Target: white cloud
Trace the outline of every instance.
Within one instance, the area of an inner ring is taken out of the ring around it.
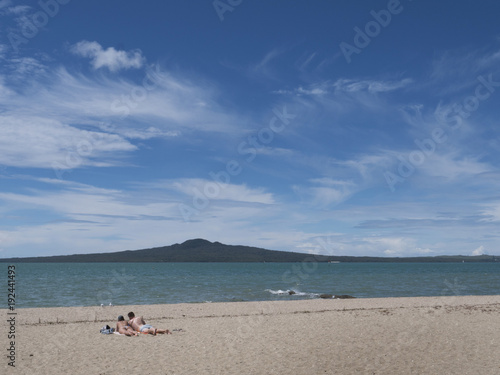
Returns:
[[[287,163],[292,162],[296,169],[301,170],[305,168],[320,177],[308,179],[307,182],[295,183],[293,187],[295,193],[299,195],[304,201],[313,204],[318,207],[324,207],[337,204],[347,200],[356,193],[365,189],[370,188],[381,183],[380,178],[387,169],[392,166],[393,162],[391,155],[367,154],[353,155],[352,158],[343,160],[331,157],[314,155],[291,151],[283,155]],[[302,175],[298,172],[298,178],[301,179]]]
[[[143,216],[152,217],[163,217],[174,213],[178,216],[174,203],[163,203],[159,202],[149,203],[129,203],[132,199],[134,193],[129,193],[119,190],[99,188],[88,185],[76,184],[60,185],[64,188],[60,190],[53,190],[49,192],[32,190],[30,194],[12,193],[0,193],[0,199],[11,203],[16,202],[19,208],[22,204],[27,208],[33,209],[37,208],[46,210],[63,215],[63,218],[75,220],[90,220],[96,223],[102,223],[106,222],[108,217],[117,217],[128,218],[132,221]]]
[[[338,79],[333,85],[337,91],[344,92],[352,93],[362,91],[366,91],[370,93],[377,93],[394,91],[403,88],[407,86],[413,82],[413,80],[407,78],[399,81],[388,81],[366,80]]]
[[[328,91],[323,88],[319,87],[314,87],[307,89],[302,88],[304,87],[299,87],[296,91],[297,94],[300,95],[324,95],[328,93]]]
[[[164,186],[177,191],[192,198],[196,196],[203,197],[209,201],[216,200],[225,200],[237,202],[242,202],[264,204],[268,205],[275,203],[274,199],[272,194],[267,192],[261,188],[250,188],[245,185],[239,185],[228,183],[217,183],[213,180],[199,179],[181,179],[174,181],[168,181],[164,182]]]
[[[140,50],[122,51],[117,50],[112,47],[105,49],[97,42],[81,41],[72,46],[71,51],[77,55],[91,59],[91,63],[94,69],[98,69],[106,66],[110,71],[115,72],[123,69],[140,68],[145,64],[145,60]]]
[[[15,6],[7,8],[7,13],[12,14],[19,15],[27,13],[30,9],[33,9],[29,6],[23,5],[17,5],[19,6]],[[5,5],[4,4],[8,4],[7,5],[11,2],[3,2],[3,3],[2,5],[0,2],[0,8],[7,6]]]
[[[275,147],[263,146],[259,148],[258,153],[259,155],[263,155],[272,157],[276,157],[289,158],[293,156],[294,156],[294,151],[290,149],[288,149],[277,147]]]
[[[489,71],[493,70],[498,71],[498,61],[500,58],[500,52],[496,46],[495,47],[486,49],[483,47],[473,50],[466,48],[442,51],[432,62],[431,78],[437,83],[445,79],[453,81],[452,87],[457,88],[464,88],[471,84],[471,81],[462,79],[465,77],[470,77],[474,80],[478,73],[486,69]]]
[[[272,93],[279,94],[293,94],[299,96],[320,96],[336,94],[352,94],[364,92],[366,93],[373,94],[389,92],[404,88],[413,82],[413,80],[408,78],[397,81],[364,80],[345,79],[341,78],[334,82],[329,81],[325,81],[313,83],[306,87],[302,86],[291,90],[277,90]]]
[[[370,155],[359,155],[355,158],[347,160],[334,162],[340,166],[344,166],[352,169],[358,172],[361,177],[366,181],[372,180],[375,173],[378,177],[380,175],[382,170],[389,167],[392,163],[391,158],[387,155],[374,154]]]
[[[392,256],[399,255],[403,254],[409,250],[415,248],[413,240],[408,238],[400,237],[381,237],[379,238],[365,238],[364,240],[366,243],[374,245],[377,248],[381,250],[383,249],[384,254]]]
[[[482,220],[485,222],[496,221],[500,221],[500,203],[491,203],[493,204],[489,204],[486,208],[482,210],[482,214],[485,218]]]
[[[136,147],[117,135],[98,132],[92,132],[83,130],[64,124],[59,121],[38,117],[23,116],[19,115],[15,116],[2,115],[0,119],[0,124],[2,131],[2,137],[0,137],[0,164],[13,167],[28,167],[66,169],[88,165],[101,166],[108,166],[112,164],[107,157],[105,162],[98,159],[106,153],[112,153],[135,150]]]
[[[71,73],[62,68],[55,71],[50,85],[38,89],[44,93],[42,98],[25,98],[35,104],[29,109],[39,114],[52,112],[51,117],[58,116],[80,122],[88,123],[93,119],[92,123],[118,122],[120,126],[111,126],[113,132],[132,131],[142,131],[159,129],[171,136],[172,132],[189,129],[210,132],[231,133],[240,122],[218,106],[216,98],[218,94],[212,87],[196,84],[188,80],[161,70],[156,66],[146,72],[143,81],[139,84],[127,81],[100,77],[96,78]],[[152,135],[158,131],[148,131]]]
[[[218,105],[217,100],[218,93],[211,84],[195,83],[180,76],[174,76],[156,66],[147,70],[142,81],[138,83],[99,76],[95,77],[69,72],[62,67],[49,69],[34,58],[20,58],[7,61],[16,78],[0,76],[0,97],[3,109],[0,113],[0,127],[3,133],[0,139],[0,163],[10,166],[48,168],[54,161],[69,168],[89,165],[100,166],[116,165],[120,163],[116,157],[138,149],[128,140],[144,140],[154,138],[178,137],[186,133],[191,137],[193,132],[234,134],[241,129],[241,120],[238,114],[233,115]],[[74,162],[67,162],[69,156]]]
[[[480,245],[482,246],[480,246],[474,250],[472,251],[471,255],[473,256],[477,256],[485,254],[484,247],[484,246]]]
[[[327,255],[373,256],[413,256],[432,255],[437,252],[427,247],[423,248],[417,246],[417,241],[413,238],[406,236],[375,236],[340,233],[331,233],[306,239],[302,233],[302,244],[296,247],[302,251],[306,251],[312,253]]]
[[[190,194],[190,188],[196,185],[196,181],[162,181],[137,185],[132,189],[123,190],[102,188],[68,181],[63,183],[53,179],[40,179],[30,178],[38,183],[46,183],[50,185],[51,191],[30,189],[25,192],[8,193],[4,192],[0,193],[0,211],[2,217],[15,216],[19,212],[29,212],[30,218],[38,218],[36,225],[28,225],[0,232],[1,243],[11,252],[20,249],[15,255],[26,256],[23,249],[30,247],[33,255],[45,255],[48,243],[52,253],[114,251],[167,245],[177,242],[182,242],[194,236],[221,241],[231,244],[258,245],[256,238],[264,236],[268,229],[266,223],[256,224],[256,228],[252,229],[246,223],[269,215],[269,204],[274,202],[272,196],[260,190],[238,185],[227,185],[225,193],[221,197],[232,201],[226,203],[221,200],[217,200],[191,222],[186,222],[181,215],[179,208],[180,199],[177,189],[182,190],[182,194]],[[198,181],[203,184],[209,181]]]
[[[434,253],[434,251],[428,248],[418,248],[418,247],[414,249],[415,252],[419,254],[424,254],[428,255]]]
[[[179,204],[192,204],[192,188],[203,189],[211,180],[193,179],[148,181],[112,189],[47,178],[31,178],[35,183],[25,182],[26,188],[13,193],[5,192],[0,194],[0,217],[7,218],[22,214],[29,215],[31,222],[13,229],[12,224],[2,232],[3,246],[8,253],[4,256],[44,255],[49,248],[52,253],[115,251],[167,245],[195,237],[231,244],[240,244],[275,249],[335,255],[398,256],[415,256],[429,254],[469,253],[467,239],[491,232],[491,226],[485,230],[458,223],[445,232],[438,226],[439,237],[433,238],[432,229],[419,230],[415,225],[392,228],[353,228],[357,222],[385,217],[406,219],[409,211],[415,218],[435,217],[440,210],[450,211],[456,203],[435,205],[418,202],[405,204],[398,201],[365,206],[343,206],[333,210],[311,210],[311,206],[304,207],[296,202],[282,202],[264,189],[232,184],[226,186],[226,192],[211,200],[209,206],[186,223],[179,210]],[[306,232],[300,228],[313,228],[314,223],[331,230],[336,227],[336,233]],[[314,183],[327,187],[339,186],[342,182],[328,179]],[[45,183],[49,189],[33,189]],[[31,254],[25,252],[30,248]]]
[[[474,90],[478,83],[477,78],[479,75],[488,74],[498,75],[500,54],[497,45],[486,47],[482,46],[476,49],[460,47],[453,50],[447,50],[438,52],[431,63],[429,76],[418,85],[426,89],[432,87],[432,94],[441,98],[450,95],[455,95],[460,94],[463,99],[469,95],[474,95]]]
[[[10,59],[7,65],[12,70],[12,74],[16,75],[16,79],[25,79],[29,77],[31,79],[38,76],[42,75],[46,73],[47,67],[37,59],[30,57],[22,57],[18,58]]]
[[[348,199],[357,189],[356,184],[350,181],[335,180],[330,178],[318,178],[309,180],[310,186],[303,186],[295,185],[293,188],[296,194],[302,197],[303,200],[316,207],[325,208],[332,205],[336,205]]]
[[[430,177],[444,177],[449,181],[481,174],[482,173],[494,170],[492,167],[485,163],[478,161],[478,157],[470,157],[462,156],[457,153],[441,154],[436,152],[431,155],[428,158],[421,166],[417,167]]]

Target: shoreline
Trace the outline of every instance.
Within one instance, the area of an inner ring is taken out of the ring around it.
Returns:
[[[310,299],[288,300],[209,302],[136,305],[86,306],[42,307],[16,308],[17,315],[21,324],[60,323],[104,322],[126,312],[146,309],[149,313],[149,319],[174,319],[187,316],[194,318],[203,317],[216,311],[225,311],[224,316],[259,315],[265,306],[268,313],[298,313],[306,311],[313,312],[323,311],[356,310],[374,310],[384,308],[400,308],[471,305],[480,304],[492,304],[488,301],[500,304],[500,295],[471,295],[469,296],[441,296],[357,298],[347,299]],[[8,309],[0,309],[0,314],[7,315]],[[197,315],[196,311],[206,311],[205,315]],[[165,310],[169,312],[166,317]]]
[[[340,299],[317,299],[311,300],[180,304],[37,308],[16,309],[16,373],[79,374],[96,373],[100,374],[143,373],[145,362],[151,374],[233,374],[291,374],[396,374],[407,373],[430,374],[500,374],[500,295],[487,296],[415,297]],[[157,328],[180,329],[171,335],[131,337],[99,334],[99,329],[106,324],[115,327],[117,315],[125,315],[132,310]],[[8,326],[7,319],[2,319],[0,329],[7,333]],[[0,367],[11,371],[5,356]],[[7,348],[8,340],[5,336],[0,343]],[[0,313],[6,318],[8,310],[1,308]]]
[[[465,297],[494,297],[498,295],[487,294],[465,295],[446,295],[436,296],[432,295],[408,296],[393,296],[389,297],[385,296],[379,297],[358,297],[354,296],[347,298],[323,298],[319,297],[320,293],[313,293],[319,295],[316,297],[299,297],[292,295],[289,296],[288,293],[283,293],[282,299],[256,300],[237,300],[215,301],[199,301],[183,302],[161,303],[129,304],[111,305],[112,306],[106,305],[101,306],[97,305],[65,306],[53,306],[21,307],[17,306],[15,307],[17,311],[44,309],[62,309],[60,308],[88,309],[93,308],[98,310],[107,309],[112,307],[129,306],[162,306],[191,305],[220,304],[226,304],[263,303],[272,303],[276,302],[281,303],[310,301],[333,300],[338,301],[346,299],[352,300],[386,300],[395,299],[399,300],[406,299],[423,299],[427,298],[431,299],[440,298],[444,298],[449,299]],[[0,307],[0,312],[8,309]]]

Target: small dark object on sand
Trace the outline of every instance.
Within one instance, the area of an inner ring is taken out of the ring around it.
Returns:
[[[337,299],[346,299],[357,298],[350,295],[338,295],[337,297],[337,295],[332,298]]]

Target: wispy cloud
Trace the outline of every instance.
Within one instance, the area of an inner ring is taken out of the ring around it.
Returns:
[[[299,71],[303,71],[307,70],[312,61],[317,58],[318,53],[316,52],[312,52],[314,53],[306,53],[301,56],[295,63],[295,65]]]
[[[8,60],[7,67],[10,68],[11,72],[17,79],[29,77],[38,77],[43,74],[47,72],[47,67],[41,61],[36,59],[32,57],[19,57]]]
[[[411,84],[414,80],[407,78],[397,81],[389,81],[367,80],[340,79],[333,83],[333,87],[337,90],[341,92],[353,93],[357,92],[364,91],[371,93],[378,93],[389,92],[404,88]]]
[[[31,215],[33,224],[24,226],[22,232],[14,229],[0,233],[3,238],[2,246],[7,246],[11,249],[26,246],[38,248],[38,255],[43,255],[45,246],[49,243],[52,252],[81,252],[123,250],[127,248],[138,249],[147,246],[159,246],[175,242],[179,242],[191,237],[193,229],[202,237],[214,240],[223,240],[225,235],[229,243],[238,243],[251,244],[257,232],[261,235],[266,232],[264,223],[253,233],[245,223],[252,221],[257,217],[265,217],[269,215],[269,209],[274,203],[274,197],[262,189],[230,184],[221,189],[221,196],[213,200],[211,210],[200,213],[203,220],[194,220],[188,223],[182,219],[179,209],[179,203],[184,201],[186,197],[192,198],[192,189],[202,189],[209,181],[184,179],[141,183],[119,189],[107,189],[85,184],[44,178],[39,179],[22,176],[18,178],[31,180],[43,188],[44,184],[51,189],[31,188],[16,192],[0,192],[0,211],[3,218],[11,217],[12,225],[16,223],[16,215]],[[43,233],[52,233],[50,240]],[[166,227],[170,233],[165,237]]]
[[[95,166],[108,166],[116,164],[106,154],[113,154],[116,158],[116,153],[134,151],[136,147],[121,137],[117,135],[100,132],[82,130],[56,120],[39,117],[1,115],[0,120],[2,128],[2,137],[0,137],[0,164],[15,167],[55,168],[68,169],[72,167]],[[75,152],[79,147],[88,148],[78,154]],[[104,157],[106,161],[98,160]]]
[[[241,202],[265,204],[271,204],[275,203],[273,195],[261,188],[250,188],[246,185],[226,184],[220,184],[211,180],[197,179],[181,179],[171,182],[166,181],[161,185],[177,191],[189,197],[193,198],[197,196],[206,196],[207,189],[212,192],[210,193],[207,199],[212,200],[225,200],[237,202]]]
[[[67,189],[57,192],[36,192],[30,195],[25,194],[5,193],[0,194],[1,199],[28,205],[32,208],[43,208],[75,220],[92,220],[96,222],[103,222],[105,217],[119,217],[133,219],[139,219],[144,216],[151,217],[166,217],[170,211],[170,214],[175,213],[175,205],[165,203],[147,204],[137,204],[126,202],[130,195],[122,191],[102,189],[87,189]]]
[[[358,80],[341,78],[333,82],[329,81],[325,81],[313,83],[305,87],[304,86],[300,86],[292,90],[283,89],[274,91],[274,93],[281,94],[293,94],[298,96],[305,95],[309,95],[313,96],[317,95],[338,94],[353,94],[363,92],[373,94],[391,92],[406,87],[412,83],[412,79],[407,78],[397,81],[365,80]]]
[[[482,209],[482,213],[484,216],[483,221],[486,222],[492,222],[496,224],[500,221],[500,203],[498,202],[494,202],[490,204],[489,204],[484,208]]]
[[[464,95],[466,90],[473,90],[477,83],[476,78],[482,74],[494,74],[496,77],[500,72],[499,66],[500,56],[500,50],[497,43],[479,48],[477,46],[440,51],[431,62],[429,68],[429,75],[424,81],[418,82],[420,87],[427,90],[433,88],[428,91],[430,95],[439,97],[448,96]]]
[[[484,216],[480,215],[473,217],[468,216],[464,217],[438,217],[416,218],[397,218],[378,220],[368,220],[360,223],[355,227],[366,229],[411,229],[415,230],[417,228],[453,228],[459,226],[484,226]]]
[[[470,178],[496,169],[486,163],[480,161],[478,156],[473,157],[457,154],[459,153],[443,154],[435,153],[429,157],[428,161],[420,167],[420,170],[427,175],[431,177],[442,177],[449,181],[455,181],[458,179],[470,179]]]
[[[114,72],[124,69],[129,69],[133,68],[137,69],[142,67],[146,61],[140,50],[124,51],[117,50],[111,46],[105,49],[98,43],[94,41],[93,42],[87,41],[80,41],[71,47],[71,50],[74,54],[91,59],[91,63],[94,69],[99,69],[105,67]]]
[[[106,166],[120,164],[123,154],[138,150],[133,140],[145,140],[153,138],[177,137],[186,132],[191,136],[193,132],[232,134],[242,125],[238,115],[227,111],[217,103],[218,92],[209,84],[197,84],[179,75],[175,76],[154,66],[144,72],[144,79],[138,83],[119,78],[70,72],[62,66],[49,67],[34,58],[15,58],[6,62],[13,73],[10,77],[0,76],[0,96],[2,100],[0,118],[3,134],[0,140],[0,163],[10,166],[48,168],[54,163],[70,168],[77,166]],[[71,163],[64,161],[69,157],[74,159],[75,154],[79,161]],[[78,152],[82,146],[84,151]]]
[[[263,79],[261,78],[276,80],[277,76],[279,70],[276,69],[277,65],[278,67],[277,60],[285,53],[286,49],[282,47],[280,48],[275,48],[266,53],[259,61],[250,64],[246,69],[247,73],[253,78]]]
[[[431,79],[436,80],[451,79],[455,80],[460,77],[459,81],[463,81],[463,78],[470,77],[474,79],[477,74],[479,74],[486,69],[498,71],[498,63],[500,60],[500,50],[497,45],[492,47],[487,47],[470,49],[470,48],[443,51],[432,61],[431,68]]]
[[[271,61],[275,59],[282,54],[282,51],[278,49],[274,49],[266,54],[262,59],[262,60],[255,64],[255,69],[257,70],[264,69],[269,65]]]
[[[6,9],[6,13],[9,14],[20,15],[25,14],[32,9],[30,6],[24,5],[19,5],[11,7],[10,7]],[[0,5],[0,9],[9,5],[11,3],[8,1],[3,1]]]
[[[303,200],[314,207],[326,208],[340,203],[346,200],[357,190],[357,185],[350,181],[333,180],[335,179],[323,177],[325,178],[310,179],[308,186],[300,185],[295,185],[293,188],[296,194],[302,197]]]
[[[313,241],[306,243],[313,253],[327,255],[380,256],[411,256],[436,255],[436,251],[427,247],[419,247],[415,239],[407,236],[393,236],[373,235],[375,236],[351,235],[347,236],[341,233],[337,233],[319,237],[311,238]]]

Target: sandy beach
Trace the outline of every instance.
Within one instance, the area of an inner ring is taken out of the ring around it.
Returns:
[[[2,373],[11,374],[290,374],[500,374],[500,296],[466,296],[462,297],[439,297],[251,302],[160,305],[17,309],[15,317],[15,368],[8,365],[10,325],[6,309],[0,310],[2,317]],[[125,315],[131,310],[156,327],[174,330],[172,335],[142,335],[135,337],[100,334],[99,330],[106,324],[115,327],[117,315]]]

